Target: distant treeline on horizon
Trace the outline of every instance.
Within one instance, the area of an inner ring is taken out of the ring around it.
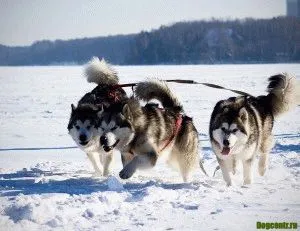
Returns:
[[[168,26],[162,26],[158,29],[147,32],[143,31],[136,34],[66,40],[47,41],[49,40],[38,41],[29,46],[23,46],[13,47],[0,45],[0,65],[49,65],[82,64],[86,62],[93,56],[104,58],[112,64],[121,65],[143,65],[166,64],[209,64],[232,63],[277,63],[282,62],[287,63],[300,61],[300,19],[293,17],[278,17],[270,19],[249,19],[224,21],[220,20],[181,22]]]

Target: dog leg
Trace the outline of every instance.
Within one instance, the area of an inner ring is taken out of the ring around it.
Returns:
[[[143,154],[136,156],[132,159],[132,161],[127,164],[119,174],[122,179],[127,179],[131,177],[135,172],[137,169],[141,169],[140,170],[152,168],[155,164],[157,159],[157,156],[155,152],[150,152],[152,153]]]
[[[178,166],[182,176],[184,182],[190,182],[192,174],[200,164],[201,170],[206,174],[205,170],[204,170],[202,162],[199,162],[199,145],[198,134],[195,127],[191,121],[187,120],[188,121],[183,121],[180,131],[175,140],[175,143],[172,151],[170,157]]]
[[[265,173],[268,165],[269,153],[267,152],[265,153],[261,153],[259,160],[258,167],[258,171],[261,176],[264,176]]]
[[[181,169],[181,173],[183,181],[186,183],[190,182],[191,180],[191,171],[187,169]]]
[[[249,184],[251,184],[253,180],[253,167],[254,157],[251,158],[247,160],[244,160],[242,161],[243,165],[243,171],[244,185]]]
[[[128,179],[129,178],[134,174],[137,169],[148,169],[154,167],[156,163],[158,155],[154,149],[151,144],[147,143],[141,145],[134,150],[134,153],[141,153],[133,157],[132,162],[130,162],[123,168],[119,174],[120,178],[124,179]]]
[[[231,163],[229,162],[233,161],[231,159],[227,160],[224,160],[220,159],[217,157],[218,162],[222,172],[223,178],[227,185],[227,186],[231,186],[232,184],[232,182],[230,174],[230,167]]]
[[[269,153],[274,145],[273,136],[269,136],[268,139],[264,140],[262,143],[260,150],[261,153],[259,158],[258,167],[258,171],[261,176],[263,176],[265,173],[268,166],[269,158]]]
[[[110,174],[111,170],[111,163],[112,163],[114,158],[113,157],[113,151],[108,152],[110,153],[106,153],[104,154],[103,167],[103,176],[108,176]]]
[[[134,156],[134,154],[126,152],[127,153],[121,153],[121,158],[123,166],[123,168],[130,162],[131,162]]]
[[[190,182],[192,173],[193,173],[196,168],[196,167],[199,162],[198,153],[181,153],[182,159],[178,161],[178,163],[182,177],[184,182]]]
[[[237,162],[237,161],[235,157],[233,157],[233,158],[232,162],[233,160],[232,165],[232,173],[234,176],[236,172]]]
[[[92,164],[95,171],[93,175],[96,176],[102,176],[102,166],[100,161],[99,154],[98,152],[90,152],[92,153],[87,153],[87,155]]]

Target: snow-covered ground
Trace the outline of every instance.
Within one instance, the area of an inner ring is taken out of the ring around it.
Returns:
[[[235,178],[236,186],[227,188],[219,171],[214,178],[212,175],[217,163],[208,141],[208,123],[213,107],[217,101],[236,94],[199,85],[170,84],[171,88],[178,94],[188,115],[193,117],[201,138],[202,154],[205,160],[205,166],[210,176],[206,177],[198,169],[191,183],[183,184],[179,174],[170,169],[163,163],[159,163],[154,169],[136,174],[130,179],[125,181],[118,178],[118,173],[121,169],[119,153],[115,153],[116,159],[114,174],[108,178],[91,178],[92,167],[84,153],[77,149],[30,151],[0,151],[0,230],[224,230],[256,230],[256,221],[267,222],[300,222],[300,107],[277,120],[274,129],[276,144],[271,154],[269,169],[265,177],[255,176],[255,183],[249,187],[242,187],[241,170]],[[83,77],[82,66],[70,67],[0,67],[0,148],[51,147],[75,146],[67,132],[67,127],[71,103],[76,103],[83,94],[96,86],[87,83]],[[171,79],[178,78],[220,84],[227,87],[246,91],[254,95],[264,94],[268,77],[279,72],[287,71],[296,74],[300,80],[300,64],[277,64],[273,65],[158,66],[136,66],[116,67],[122,83],[138,81],[150,77],[157,77],[163,79]]]

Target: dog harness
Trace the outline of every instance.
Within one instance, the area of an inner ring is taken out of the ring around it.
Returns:
[[[167,140],[165,141],[164,145],[160,148],[158,152],[161,152],[169,146],[170,144],[178,134],[180,130],[182,123],[183,119],[183,115],[182,114],[178,114],[177,118],[176,119],[174,128],[172,136]],[[134,153],[131,148],[128,152],[129,153],[133,155],[134,155]],[[187,118],[191,120],[191,118],[187,117]]]
[[[124,90],[123,91],[122,87],[126,87],[128,85],[126,84],[114,84],[116,85],[112,85],[109,90],[108,93],[109,98],[113,100],[114,103],[118,102],[122,102],[121,101],[123,95],[120,95],[120,91],[123,93],[121,94],[126,94]],[[134,92],[133,85],[132,87],[132,92]]]
[[[159,151],[160,152],[167,148],[174,139],[178,134],[182,124],[183,119],[183,115],[182,114],[178,114],[177,118],[176,119],[174,128],[172,136],[168,139]]]
[[[124,99],[127,98],[126,93],[121,87],[113,85],[114,86],[106,85],[98,85],[98,86],[91,91],[91,92],[86,94],[83,98],[81,103],[90,103],[98,105],[112,104],[120,102]]]
[[[110,91],[108,94],[108,96],[112,99],[113,99],[114,102],[118,102],[121,101],[118,95],[119,91],[118,93],[115,89],[115,91]]]

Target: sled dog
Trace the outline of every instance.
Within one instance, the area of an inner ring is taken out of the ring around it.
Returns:
[[[85,94],[79,101],[76,108],[72,103],[71,108],[71,114],[68,126],[69,133],[79,148],[85,152],[90,160],[95,171],[94,176],[108,175],[110,171],[110,166],[113,159],[112,150],[106,150],[105,152],[99,144],[99,136],[97,130],[98,121],[99,119],[97,114],[103,106],[108,106],[117,102],[120,102],[127,98],[125,91],[122,88],[116,87],[119,80],[117,75],[113,68],[102,59],[101,61],[95,57],[85,66],[85,75],[88,82],[96,83],[98,85],[90,92]]]
[[[269,153],[273,146],[273,140],[272,131],[274,120],[281,114],[290,110],[295,106],[296,90],[296,79],[287,74],[281,74],[269,77],[269,83],[267,89],[268,94],[256,97],[246,96],[232,97],[226,100],[219,101],[215,106],[211,116],[209,131],[212,148],[215,153],[225,181],[228,186],[232,185],[230,173],[235,173],[236,161],[242,161],[243,169],[243,174],[244,184],[252,184],[253,163],[255,158],[255,154],[259,152],[260,156],[258,166],[258,172],[262,177],[267,169]]]
[[[115,105],[106,109],[104,108],[101,114],[98,131],[100,135],[100,143],[104,150],[110,150],[115,148],[121,151],[122,156],[123,168],[119,174],[122,179],[130,178],[137,170],[153,168],[155,166],[158,158],[163,158],[171,166],[179,170],[184,181],[189,181],[192,172],[198,164],[198,134],[191,118],[183,114],[183,108],[181,104],[168,87],[165,82],[157,80],[140,82],[135,89],[135,94],[136,98],[131,98],[124,104]],[[143,108],[137,99],[148,102],[155,99],[161,102],[163,109],[154,104],[146,104]]]

